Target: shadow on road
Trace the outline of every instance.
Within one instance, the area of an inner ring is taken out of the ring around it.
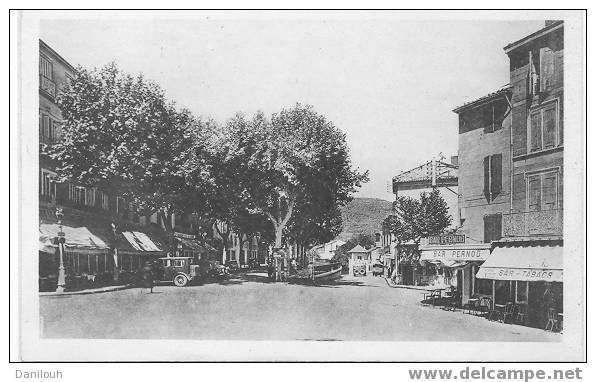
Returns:
[[[228,278],[219,280],[215,279],[205,280],[197,285],[203,285],[214,284],[226,286],[229,285],[240,285],[246,283],[262,283],[264,284],[277,283],[269,278],[266,273],[260,272],[249,272],[232,273]],[[380,286],[373,285],[369,285],[362,281],[348,280],[339,280],[322,283],[313,283],[313,281],[309,279],[292,279],[287,282],[289,284],[306,287],[325,288],[338,288],[348,286],[352,286],[378,288]],[[285,282],[277,282],[282,284]]]

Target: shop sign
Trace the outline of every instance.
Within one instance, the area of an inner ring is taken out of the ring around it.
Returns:
[[[486,279],[487,278],[497,280],[535,281],[563,281],[563,271],[559,269],[538,269],[528,268],[524,269],[516,268],[492,268],[484,269],[480,268]]]
[[[176,233],[175,231],[173,236],[177,238],[182,238],[186,239],[193,240],[196,238],[195,235],[186,234],[177,232]]]
[[[466,238],[464,234],[451,234],[447,235],[437,235],[428,237],[428,245],[446,245],[461,244],[465,244],[465,238]]]
[[[490,249],[481,249],[477,248],[475,249],[438,249],[429,251],[427,252],[432,252],[432,258],[439,260],[453,260],[476,261],[482,261],[487,259],[490,254]]]

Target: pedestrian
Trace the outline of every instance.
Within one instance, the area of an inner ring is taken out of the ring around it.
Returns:
[[[150,289],[150,293],[153,293],[154,282],[153,277],[153,270],[150,262],[148,261],[147,260],[144,264],[143,268],[141,270],[141,277],[142,287],[144,288],[148,288]]]

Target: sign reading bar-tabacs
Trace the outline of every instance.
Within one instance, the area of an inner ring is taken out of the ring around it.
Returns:
[[[497,280],[528,281],[536,281],[563,282],[563,270],[559,269],[544,269],[522,268],[481,268],[478,273],[477,277],[481,278]]]
[[[449,235],[437,235],[428,237],[428,245],[442,245],[465,244],[465,235],[461,234],[451,234]]]

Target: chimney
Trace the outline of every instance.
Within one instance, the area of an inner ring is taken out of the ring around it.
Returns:
[[[458,156],[451,156],[450,162],[452,163],[450,164],[457,166],[458,164]]]

